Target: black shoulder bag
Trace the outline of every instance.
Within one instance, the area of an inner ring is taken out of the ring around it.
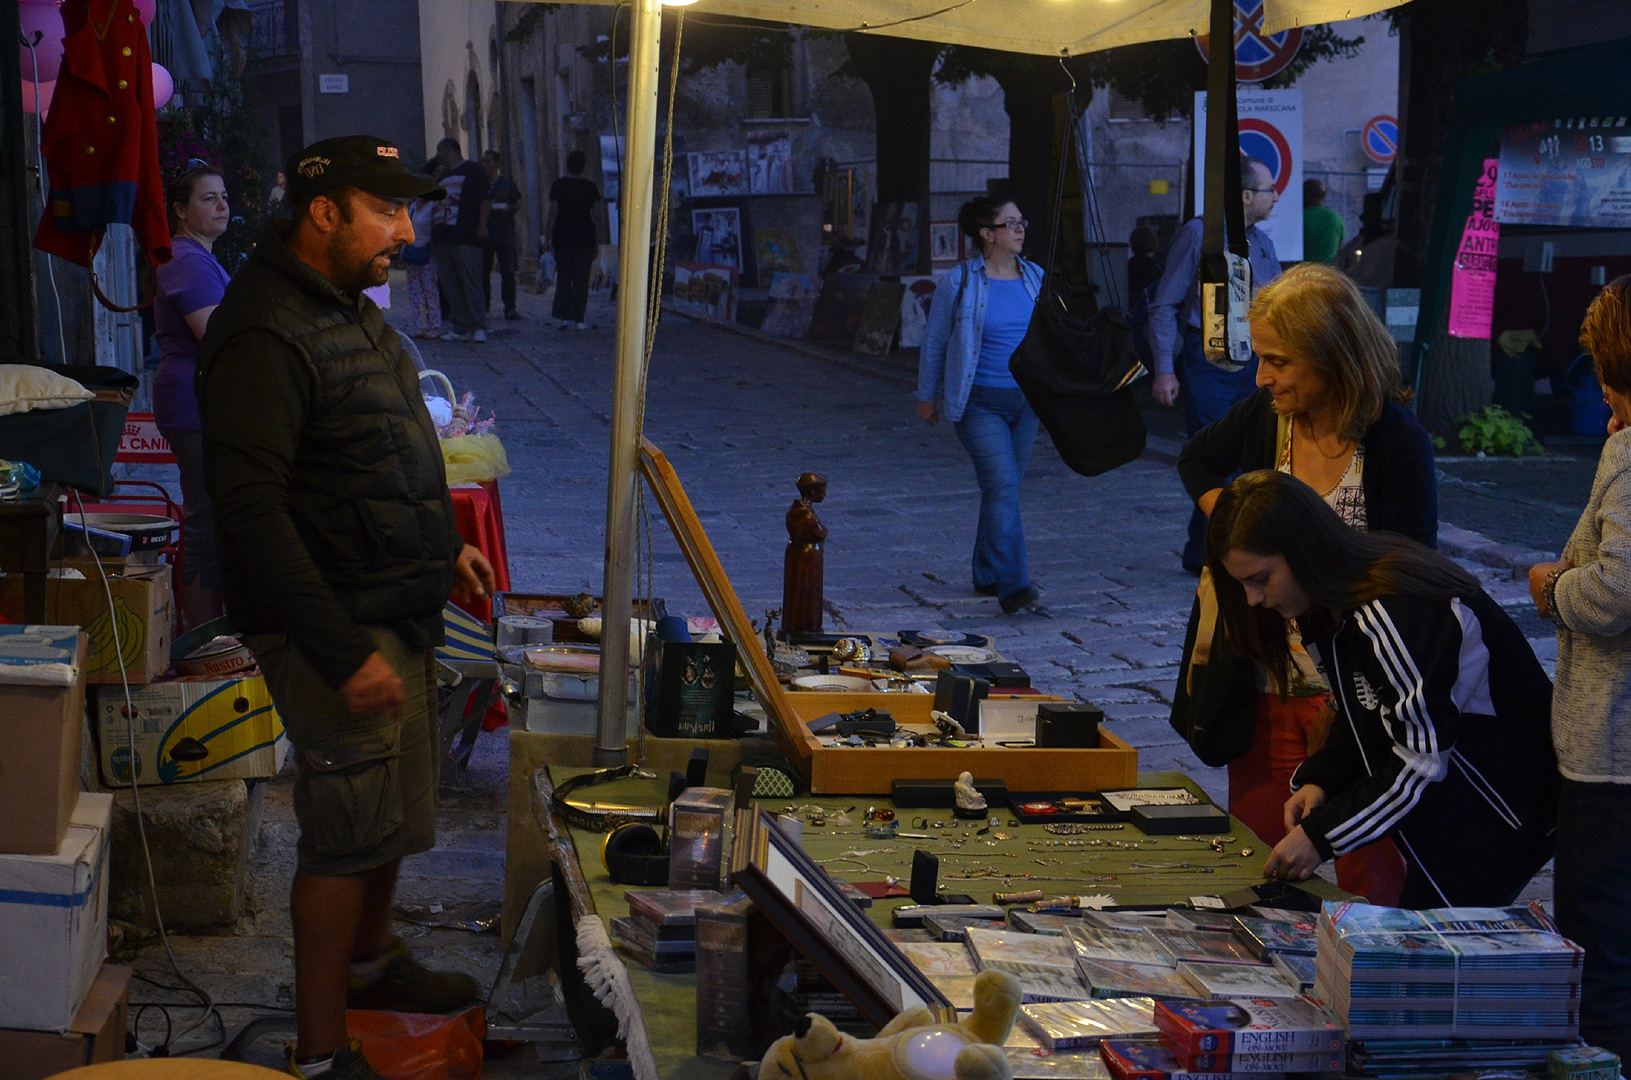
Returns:
[[[1119,306],[1104,306],[1084,321],[1071,314],[1052,283],[1056,251],[1062,228],[1061,206],[1067,166],[1079,117],[1072,97],[1067,112],[1067,123],[1055,186],[1051,236],[1042,287],[1025,336],[1010,360],[1010,371],[1068,467],[1082,475],[1097,476],[1138,458],[1146,446],[1146,428],[1131,392],[1131,384],[1147,372],[1135,349],[1126,314]]]

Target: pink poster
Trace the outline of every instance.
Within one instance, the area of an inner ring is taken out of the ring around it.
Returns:
[[[1453,337],[1486,339],[1491,338],[1499,236],[1499,226],[1494,216],[1497,181],[1497,159],[1485,159],[1482,173],[1476,185],[1471,212],[1467,218],[1453,269],[1447,332]]]

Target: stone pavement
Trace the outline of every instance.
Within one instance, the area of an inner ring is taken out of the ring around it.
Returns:
[[[971,468],[949,425],[927,428],[912,413],[911,372],[897,359],[849,355],[803,343],[774,342],[665,313],[651,367],[645,431],[673,463],[749,615],[779,606],[785,514],[801,471],[818,471],[831,481],[824,504],[828,628],[878,630],[946,626],[992,635],[1003,652],[1029,669],[1037,687],[1100,704],[1118,733],[1139,748],[1142,769],[1182,768],[1221,801],[1227,796],[1224,772],[1202,767],[1166,723],[1194,581],[1177,564],[1189,504],[1174,474],[1175,412],[1153,414],[1150,448],[1142,460],[1092,480],[1069,472],[1043,437],[1022,490],[1032,574],[1044,590],[1044,611],[1011,617],[970,588],[970,552],[979,495]],[[601,592],[613,339],[610,307],[603,293],[592,300],[590,332],[553,330],[544,297],[521,296],[522,323],[493,322],[488,344],[420,343],[424,359],[496,415],[513,471],[501,484],[513,586],[517,591]],[[496,930],[480,931],[502,894],[507,744],[501,734],[480,739],[472,769],[443,794],[437,851],[404,863],[397,926],[434,965],[459,967],[488,983],[500,961]],[[288,771],[267,785],[266,814],[248,895],[248,913],[227,937],[172,937],[183,970],[223,1002],[230,1030],[265,1012],[289,1008],[292,967],[286,899],[295,836]],[[677,613],[708,614],[708,608],[654,502],[647,498],[652,548],[640,578]],[[1451,532],[1466,560],[1516,616],[1529,604],[1523,583],[1512,579],[1510,554],[1479,535]],[[523,1051],[487,1064],[494,1078],[555,1075]],[[134,960],[140,974],[171,983],[161,950],[146,948]],[[1549,666],[1556,652],[1548,628],[1530,615],[1523,625]],[[138,982],[132,1002],[183,1002],[184,997]],[[1549,878],[1542,876],[1530,893],[1550,897]],[[177,1011],[178,1027],[199,1015],[194,1009]],[[399,307],[390,318],[405,329],[406,312]],[[150,1012],[142,1035],[156,1034]],[[203,1042],[195,1032],[178,1049]]]

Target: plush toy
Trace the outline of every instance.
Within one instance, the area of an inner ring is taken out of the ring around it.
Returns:
[[[975,980],[973,1013],[957,1024],[936,1024],[926,1008],[906,1010],[890,1021],[873,1040],[859,1040],[840,1034],[827,1019],[813,1013],[802,1019],[794,1034],[774,1042],[760,1063],[759,1080],[1012,1080],[1013,1070],[1003,1048],[1023,998],[1018,979],[1004,972],[985,971]]]

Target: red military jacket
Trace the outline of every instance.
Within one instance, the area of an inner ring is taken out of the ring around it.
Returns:
[[[48,206],[35,237],[34,246],[71,262],[89,266],[109,222],[129,223],[152,263],[168,262],[170,246],[159,166],[150,52],[146,34],[132,0],[64,0],[65,52],[44,132],[43,147],[50,178]]]

